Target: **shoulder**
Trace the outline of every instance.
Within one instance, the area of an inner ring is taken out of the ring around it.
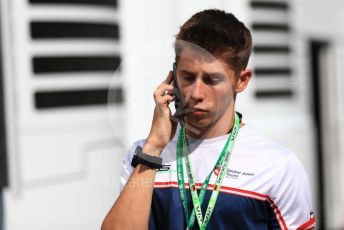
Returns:
[[[288,176],[292,176],[297,179],[301,179],[305,177],[306,174],[302,165],[296,156],[294,152],[262,134],[254,128],[248,125],[242,128],[242,132],[239,138],[238,143],[241,153],[252,158],[249,159],[255,159],[255,164],[259,164],[263,167],[267,167],[270,171],[276,175],[280,175],[284,177]],[[299,178],[298,175],[302,176]]]
[[[266,163],[270,162],[272,164],[276,166],[276,164],[285,164],[288,160],[288,159],[294,155],[291,150],[281,145],[275,141],[268,137],[263,134],[256,129],[249,125],[245,125],[245,126],[241,128],[239,132],[237,144],[239,151],[243,153],[248,155],[253,158],[258,158],[261,163],[265,162]]]
[[[252,169],[260,176],[260,180],[266,184],[269,189],[266,192],[274,198],[282,195],[285,191],[294,189],[293,193],[299,191],[305,186],[307,186],[303,189],[308,189],[308,176],[307,176],[303,166],[296,156],[294,152],[272,140],[259,132],[251,126],[244,126],[239,134],[237,149],[238,153],[241,155],[240,159],[241,159],[240,163],[244,165],[243,167]]]
[[[264,185],[268,185],[268,189],[266,193],[272,201],[277,210],[280,212],[280,217],[288,228],[295,229],[304,224],[310,224],[314,222],[311,194],[308,178],[303,166],[294,153],[290,150],[262,134],[251,126],[247,125],[242,128],[241,133],[240,139],[238,139],[239,147],[242,154],[246,156],[246,164],[250,164],[262,173]]]

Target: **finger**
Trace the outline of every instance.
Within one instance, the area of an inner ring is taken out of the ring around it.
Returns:
[[[163,98],[164,101],[166,101],[166,103],[170,103],[174,101],[175,99],[175,97],[170,95],[165,95]]]
[[[173,89],[171,90],[165,90],[163,95],[169,95],[173,96],[174,94],[174,90]]]
[[[167,104],[175,100],[174,96],[168,95],[164,95],[166,96],[163,96],[159,98],[155,101],[157,101],[157,103],[162,104]]]
[[[159,86],[154,93],[154,97],[157,98],[157,97],[161,97],[167,94],[168,95],[173,95],[173,87],[174,86],[170,85],[163,84]]]
[[[173,80],[173,73],[171,70],[168,75],[167,76],[167,77],[164,81],[165,84],[171,84]]]
[[[173,80],[173,75],[171,71],[170,71],[168,75],[164,81],[157,87],[157,90],[162,88],[163,87],[168,86],[170,87]]]

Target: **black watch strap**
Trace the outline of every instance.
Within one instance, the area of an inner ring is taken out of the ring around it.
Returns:
[[[142,152],[142,147],[138,146],[135,151],[135,155],[133,157],[131,164],[131,166],[135,168],[138,164],[142,164],[154,169],[159,169],[163,168],[162,162],[162,158],[146,154]]]

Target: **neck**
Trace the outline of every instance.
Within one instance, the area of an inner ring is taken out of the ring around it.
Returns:
[[[217,137],[225,135],[229,133],[229,132],[232,128],[234,124],[234,108],[228,110],[217,120],[210,125],[205,127],[196,127],[194,128],[190,126],[186,123],[186,134],[191,137],[193,138],[200,139],[208,139]]]

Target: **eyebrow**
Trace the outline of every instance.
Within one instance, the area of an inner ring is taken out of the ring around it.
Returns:
[[[197,75],[197,73],[185,70],[181,70],[180,73],[188,75]]]
[[[226,77],[227,76],[222,73],[218,72],[208,72],[204,74],[208,76],[222,77]],[[196,75],[197,77],[197,73],[186,70],[181,70],[180,72],[184,74],[195,76]]]

